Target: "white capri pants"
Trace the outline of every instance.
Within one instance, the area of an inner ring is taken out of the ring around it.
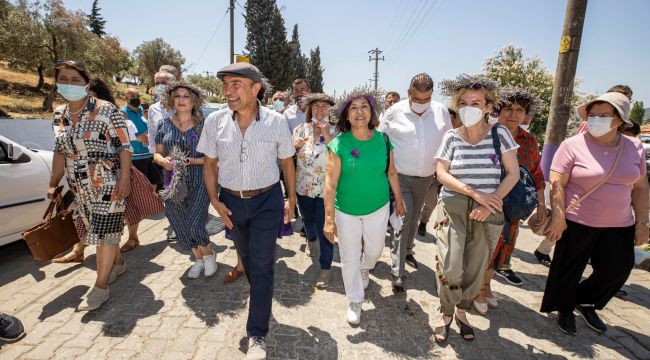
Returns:
[[[373,269],[382,252],[385,245],[385,238],[386,228],[389,216],[389,203],[370,214],[361,216],[350,215],[335,209],[335,221],[337,229],[339,249],[342,270],[342,274],[346,295],[350,302],[361,303],[364,299],[364,289],[360,271]]]

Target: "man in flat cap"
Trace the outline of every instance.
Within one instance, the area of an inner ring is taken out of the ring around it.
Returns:
[[[206,119],[197,150],[205,154],[204,163],[204,178],[211,203],[229,229],[243,263],[246,275],[250,285],[249,313],[247,323],[247,334],[250,340],[246,359],[264,359],[266,355],[265,337],[268,331],[272,303],[274,280],[274,255],[276,240],[283,217],[286,224],[293,218],[296,201],[295,170],[292,158],[295,152],[289,127],[282,115],[261,105],[257,98],[263,86],[262,74],[255,66],[245,63],[237,63],[226,66],[217,72],[217,77],[223,81],[223,93],[229,107],[213,113]],[[288,194],[288,203],[284,202],[279,180],[278,158],[282,167]]]

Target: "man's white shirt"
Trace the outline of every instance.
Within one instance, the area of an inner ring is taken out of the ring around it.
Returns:
[[[436,162],[435,156],[441,144],[443,136],[448,130],[452,129],[451,118],[445,106],[433,100],[427,109],[420,117],[410,109],[409,99],[406,99],[392,105],[384,114],[379,126],[379,130],[387,134],[394,147],[394,160],[397,172],[402,175],[425,177],[435,174]]]

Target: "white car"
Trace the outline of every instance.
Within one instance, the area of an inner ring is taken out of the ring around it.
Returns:
[[[47,192],[51,171],[53,152],[40,150],[31,150],[19,144],[0,135],[0,246],[22,239],[22,232],[40,223],[49,203]],[[64,205],[68,207],[75,197],[68,188],[65,180],[63,180],[64,185]]]

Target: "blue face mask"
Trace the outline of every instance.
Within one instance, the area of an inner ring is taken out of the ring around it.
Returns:
[[[75,85],[65,84],[61,84],[57,83],[57,90],[59,94],[63,96],[66,100],[71,101],[78,101],[82,99],[87,96],[87,91],[86,86]]]
[[[280,100],[276,100],[273,104],[274,105],[274,109],[278,112],[282,112],[285,108],[284,102]]]

